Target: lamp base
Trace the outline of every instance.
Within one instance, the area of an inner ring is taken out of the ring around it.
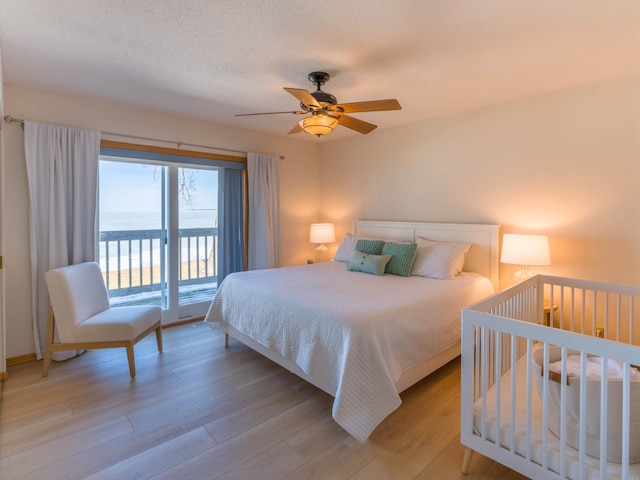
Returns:
[[[530,278],[536,274],[530,270],[527,266],[522,266],[522,268],[513,274],[513,276],[514,280],[518,281],[522,281],[527,279]]]
[[[321,244],[315,250],[314,261],[315,263],[319,263],[324,262],[328,260],[328,247],[325,246],[327,245]]]

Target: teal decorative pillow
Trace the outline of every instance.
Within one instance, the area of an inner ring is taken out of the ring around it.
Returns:
[[[348,270],[372,274],[380,276],[384,275],[386,264],[391,260],[391,255],[373,255],[356,250],[353,255],[348,265]]]
[[[410,276],[416,256],[417,248],[417,243],[396,243],[388,242],[384,248],[383,255],[391,255],[391,260],[386,264],[385,273],[387,273],[406,277]]]
[[[359,239],[356,244],[355,250],[363,253],[367,253],[373,255],[381,255],[385,244],[385,240]]]

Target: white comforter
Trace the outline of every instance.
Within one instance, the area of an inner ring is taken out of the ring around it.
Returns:
[[[455,280],[436,280],[420,277],[378,276],[348,271],[344,262],[326,262],[320,264],[236,273],[228,276],[221,284],[206,317],[207,322],[227,323],[264,346],[295,362],[308,376],[329,387],[335,398],[332,414],[336,422],[357,439],[364,442],[376,426],[402,403],[394,384],[405,370],[459,343],[461,308],[494,292],[489,280],[477,274],[463,274]]]

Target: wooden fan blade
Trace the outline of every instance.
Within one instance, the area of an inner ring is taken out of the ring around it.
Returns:
[[[283,114],[291,114],[300,115],[305,114],[308,112],[298,111],[284,111],[280,112],[269,112],[259,113],[239,114],[234,115],[237,116],[249,116],[262,115]]]
[[[369,112],[377,111],[398,110],[402,109],[399,103],[396,99],[387,99],[383,100],[379,100],[339,104],[335,106],[341,108],[344,113]]]
[[[341,125],[359,132],[360,133],[367,134],[376,128],[378,126],[358,119],[344,114],[340,114],[340,116],[334,118],[337,118],[339,124]]]
[[[298,122],[288,133],[289,134],[293,134],[298,133],[302,131],[304,131]]]
[[[316,100],[307,90],[301,89],[284,87],[285,92],[286,91],[295,97],[303,104],[309,106],[313,106],[318,108],[322,108],[320,104]]]

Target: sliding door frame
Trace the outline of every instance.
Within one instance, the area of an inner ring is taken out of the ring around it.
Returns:
[[[177,236],[171,234],[176,232],[178,228],[178,203],[177,174],[179,167],[188,168],[188,165],[221,168],[220,175],[224,176],[224,168],[243,169],[243,184],[245,201],[243,206],[244,246],[245,267],[248,254],[247,229],[248,225],[246,201],[247,195],[247,177],[246,173],[247,161],[244,157],[161,147],[105,140],[101,140],[101,156],[121,157],[151,161],[169,165],[168,170],[169,190],[167,194],[170,200],[168,204],[170,222],[167,226],[167,230],[170,234],[168,239],[168,259],[170,263],[168,271],[168,280],[170,285],[178,285],[178,265],[174,265],[178,261],[177,250],[181,247],[175,243]],[[178,288],[168,290],[168,304],[162,317],[166,320],[163,324],[168,324],[192,321],[198,319],[199,315],[180,318],[178,314],[179,309],[178,300]],[[183,306],[186,312],[190,312],[188,306]]]

